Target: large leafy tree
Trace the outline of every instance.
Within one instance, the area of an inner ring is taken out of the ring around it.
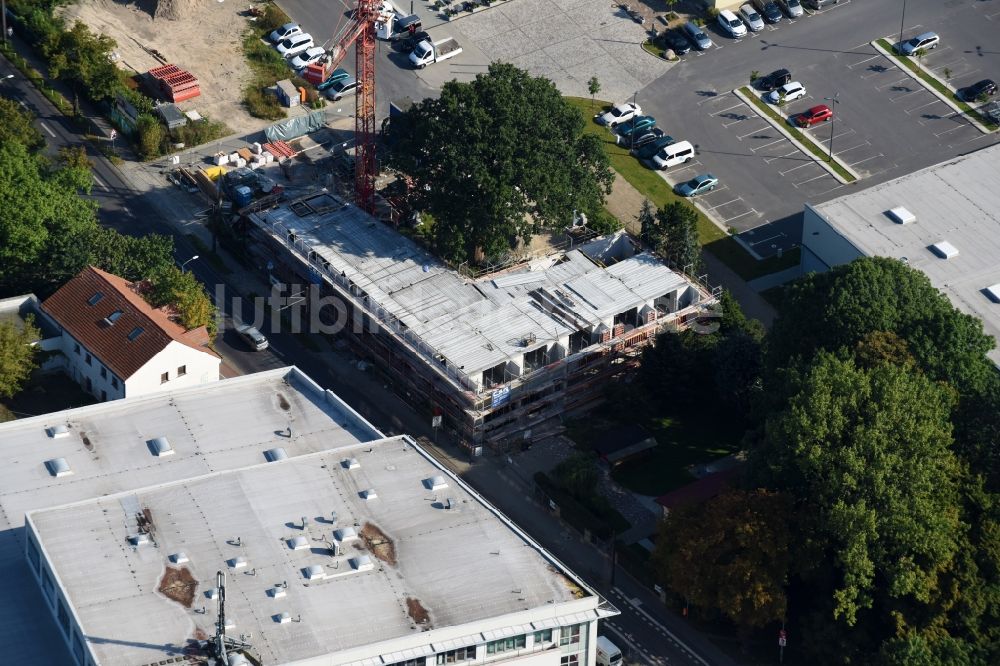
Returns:
[[[172,306],[177,312],[180,324],[187,330],[207,325],[210,335],[214,335],[217,327],[216,310],[202,285],[192,273],[183,271],[172,265],[166,265],[156,270],[148,277],[151,287],[145,297],[155,307]]]
[[[138,237],[123,235],[112,229],[97,226],[89,236],[89,263],[97,266],[106,271],[130,281],[143,280],[172,266],[173,241],[172,237],[154,234]]]
[[[662,206],[651,220],[647,210],[642,211],[646,215],[642,221],[642,232],[644,240],[673,266],[680,269],[687,269],[689,273],[696,274],[700,266],[701,248],[699,242],[697,228],[697,211],[690,205],[681,201],[674,201]]]
[[[390,125],[390,138],[394,142],[393,163],[415,179],[417,204],[436,218],[435,239],[439,253],[458,261],[503,255],[519,240],[525,241],[543,226],[560,227],[571,223],[574,209],[595,220],[614,179],[602,142],[596,135],[584,133],[584,119],[578,110],[565,101],[551,81],[533,76],[509,64],[496,63],[470,83],[449,82],[444,85],[440,97],[419,103]]]
[[[786,610],[785,584],[789,567],[790,522],[792,506],[788,497],[776,492],[731,490],[707,501],[703,505],[682,507],[672,510],[661,526],[652,562],[658,579],[696,605],[718,611],[734,622],[745,636],[747,630],[784,618]]]
[[[913,367],[882,364],[868,370],[824,352],[796,382],[798,389],[785,410],[769,417],[762,443],[751,452],[754,480],[793,495],[803,506],[795,540],[801,578],[817,588],[815,609],[829,609],[843,632],[850,631],[863,616],[870,627],[919,626],[952,568],[966,529],[960,518],[959,480],[961,468],[951,451],[951,426],[948,420],[955,394],[947,387],[931,381]]]
[[[0,397],[10,397],[17,393],[23,384],[27,380],[35,366],[34,360],[36,349],[31,344],[40,339],[41,333],[34,325],[30,317],[22,328],[9,321],[0,321]]]
[[[113,39],[103,34],[94,35],[84,23],[77,21],[71,29],[54,33],[42,47],[49,61],[49,72],[53,77],[69,81],[74,89],[74,108],[78,109],[78,94],[82,87],[90,98],[98,101],[111,98],[121,86],[118,70],[108,57],[117,45]]]
[[[35,151],[44,146],[44,140],[41,134],[33,125],[34,118],[29,112],[22,110],[18,104],[13,100],[5,98],[0,98],[0,146],[9,142],[19,142],[25,145],[29,151]]]

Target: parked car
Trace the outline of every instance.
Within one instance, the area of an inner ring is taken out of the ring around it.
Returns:
[[[814,10],[819,10],[833,4],[838,4],[840,0],[803,0],[805,5],[810,8]]]
[[[622,145],[629,145],[630,151],[634,152],[644,146],[654,142],[665,134],[662,129],[655,127],[653,128],[640,131],[632,138],[627,141],[622,141]]]
[[[705,50],[713,46],[713,42],[703,30],[698,25],[693,22],[689,21],[683,27],[684,32],[695,48],[699,50]]]
[[[600,124],[613,128],[622,123],[626,122],[641,113],[641,108],[638,104],[632,103],[623,103],[613,107],[608,111],[598,116],[596,121]]]
[[[296,70],[300,70],[311,64],[316,62],[325,56],[326,52],[322,47],[314,46],[297,55],[290,60],[290,66]]]
[[[821,122],[829,121],[833,116],[832,110],[826,105],[817,105],[796,116],[795,121],[798,126],[804,128],[810,127]]]
[[[804,12],[799,0],[776,0],[777,3],[786,14],[791,18],[796,18],[802,16]]]
[[[675,30],[666,30],[662,35],[663,42],[666,48],[673,51],[676,55],[681,56],[691,51],[691,42],[682,34]]]
[[[782,101],[786,102],[790,102],[805,96],[807,92],[800,82],[790,82],[772,91],[766,95],[766,101],[773,104],[777,104]]]
[[[649,160],[662,149],[676,142],[671,136],[664,134],[658,138],[644,145],[632,149],[632,154],[640,160]]]
[[[695,156],[695,151],[693,145],[687,141],[681,141],[669,144],[662,148],[651,158],[643,162],[651,168],[661,170],[691,161]]]
[[[266,337],[254,326],[247,324],[236,326],[236,332],[250,347],[256,351],[261,351],[265,350],[269,347],[269,343]]]
[[[918,51],[925,51],[935,49],[939,45],[940,39],[936,33],[932,32],[926,32],[903,42],[898,48],[901,53],[908,56],[912,55]]]
[[[332,101],[337,101],[344,97],[355,93],[359,85],[358,81],[354,77],[349,77],[335,82],[325,93],[327,98]]]
[[[720,26],[734,38],[744,37],[747,33],[747,28],[739,18],[731,10],[720,10],[717,20]]]
[[[778,69],[763,77],[759,78],[754,82],[758,89],[764,92],[770,92],[790,82],[791,82],[791,73],[786,69]]]
[[[979,112],[984,116],[993,122],[1000,123],[1000,102],[994,101],[980,107]]]
[[[992,80],[988,79],[984,79],[964,88],[960,92],[961,98],[967,102],[972,102],[977,101],[984,97],[989,97],[995,95],[998,90],[997,84]]]
[[[317,85],[317,90],[323,91],[331,87],[340,80],[350,78],[350,73],[346,70],[342,68],[338,68],[331,73],[323,82]]]
[[[689,197],[693,197],[698,195],[715,189],[719,182],[719,179],[710,173],[698,175],[684,183],[677,184],[674,188],[674,192],[680,196]]]
[[[270,41],[276,44],[296,35],[303,33],[298,23],[287,23],[272,31],[269,36]]]
[[[407,53],[411,52],[421,41],[427,41],[431,39],[430,35],[425,31],[419,31],[399,41],[400,49],[402,52]]]
[[[771,0],[753,0],[753,5],[764,18],[766,22],[774,24],[782,21],[783,15],[776,3]]]
[[[616,144],[626,146],[631,145],[632,138],[637,138],[653,128],[656,124],[655,118],[651,116],[639,116],[630,121],[619,126],[616,130]]]
[[[301,33],[286,39],[279,43],[276,48],[279,53],[286,58],[291,58],[315,46],[311,35],[307,33]]]
[[[756,32],[764,29],[764,21],[760,15],[751,4],[747,3],[739,7],[739,14],[750,30]]]

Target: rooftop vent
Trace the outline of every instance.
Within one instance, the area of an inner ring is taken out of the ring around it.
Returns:
[[[277,585],[268,590],[267,594],[273,598],[284,598],[287,593],[285,587]]]
[[[108,315],[104,320],[107,325],[112,325],[120,318],[124,311],[117,309]]]
[[[304,568],[303,573],[304,577],[310,580],[321,580],[327,577],[324,567],[318,564],[314,564]]]
[[[359,494],[361,498],[367,500],[371,500],[377,498],[378,496],[375,489],[368,489],[360,492]]]
[[[133,341],[137,339],[145,330],[141,327],[136,326],[127,336],[128,341]]]
[[[348,526],[340,529],[334,530],[334,539],[340,542],[344,542],[358,539],[357,530],[353,527]]]
[[[352,567],[359,572],[366,571],[374,569],[374,565],[371,559],[368,555],[360,555],[349,560]]]
[[[447,488],[448,484],[443,476],[438,475],[423,480],[423,484],[427,489],[436,491]]]
[[[915,215],[904,207],[901,206],[890,209],[887,214],[892,220],[898,224],[905,225],[913,223],[917,219]]]
[[[272,616],[273,620],[277,623],[282,624],[290,623],[292,621],[291,614],[286,611]]]
[[[185,552],[181,552],[175,553],[170,556],[170,561],[175,564],[184,564],[189,562],[189,559]]]
[[[236,570],[248,567],[248,559],[244,556],[238,556],[228,560],[227,563],[230,568]]]
[[[64,424],[58,425],[46,428],[46,432],[50,438],[57,439],[67,437],[70,435],[68,426]]]
[[[128,540],[133,546],[137,547],[150,544],[151,540],[149,534],[145,533],[141,533],[128,536]]]
[[[97,304],[103,297],[103,292],[97,292],[91,296],[87,301],[88,305],[93,306]]]
[[[988,287],[984,290],[988,297],[995,302],[1000,303],[1000,283],[998,283]]]
[[[307,538],[300,535],[287,540],[288,545],[291,550],[301,550],[305,549],[309,547],[309,542]]]
[[[73,474],[73,472],[65,458],[60,457],[45,461],[45,465],[50,474],[55,477],[61,477]]]
[[[277,447],[275,448],[269,449],[264,452],[265,459],[269,462],[275,462],[287,459],[289,457],[283,447]]]
[[[175,452],[166,437],[159,437],[146,441],[147,445],[153,455],[159,457],[173,455]]]
[[[205,596],[209,599],[213,599],[217,598],[219,593],[218,588],[210,588],[205,591]]]
[[[360,468],[360,462],[355,458],[347,458],[342,461],[342,466],[347,469],[355,469]]]
[[[946,240],[942,240],[930,246],[930,249],[939,257],[947,260],[959,255],[959,250]]]

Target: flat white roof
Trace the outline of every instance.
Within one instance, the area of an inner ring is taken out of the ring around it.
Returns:
[[[102,665],[140,665],[177,656],[194,637],[213,634],[217,606],[205,593],[216,586],[216,570],[227,571],[226,615],[233,620],[232,636],[247,634],[265,664],[283,664],[328,654],[336,655],[327,664],[344,664],[384,656],[387,664],[400,654],[427,655],[460,638],[468,644],[542,628],[616,613],[548,554],[408,438],[398,437],[182,480],[29,514],[28,519],[82,628]],[[199,584],[190,607],[157,592],[172,554],[183,552],[189,560],[184,566]],[[131,547],[126,539],[138,529],[135,515],[141,511],[152,520],[152,544]],[[355,528],[361,538],[337,544],[337,555],[331,553],[336,529]],[[378,491],[375,500],[361,498],[366,488]],[[343,463],[348,456],[358,459],[357,468]],[[432,490],[427,481],[447,487]],[[287,582],[278,595],[273,588]]]
[[[812,207],[825,220],[866,255],[898,258],[924,272],[957,308],[982,320],[985,332],[1000,341],[1000,304],[991,298],[987,290],[1000,282],[1000,143],[913,173]],[[916,218],[905,225],[894,221],[889,211],[902,206]],[[994,362],[1000,363],[1000,349],[989,353]]]
[[[254,215],[260,224],[287,242],[291,231],[294,248],[333,275],[345,278],[368,296],[370,304],[380,307],[406,327],[407,333],[418,338],[476,383],[478,373],[518,357],[533,348],[554,344],[572,332],[597,327],[602,321],[691,284],[647,252],[626,258],[606,268],[577,249],[514,272],[470,280],[447,267],[418,245],[350,204],[342,204],[330,194],[320,193],[305,199],[309,207],[299,202]],[[538,289],[567,293],[563,305],[574,314],[572,322],[554,315],[531,294]],[[625,246],[620,232],[601,244]],[[533,335],[534,344],[526,347],[521,341]]]
[[[25,564],[23,526],[25,512],[263,462],[265,449],[282,446],[291,457],[379,439],[383,435],[333,394],[322,389],[296,368],[283,368],[184,389],[119,400],[0,424],[0,571],[6,592],[0,596],[0,640],[7,663],[68,663],[69,658]],[[168,456],[155,456],[148,442],[164,436],[175,453]],[[45,462],[63,458],[73,474],[55,477]]]

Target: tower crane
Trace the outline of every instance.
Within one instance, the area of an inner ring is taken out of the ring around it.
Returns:
[[[351,22],[347,24],[339,38],[334,37],[335,44],[331,49],[331,66],[335,67],[343,60],[352,44],[356,51],[356,79],[359,85],[356,96],[355,133],[355,200],[358,206],[370,214],[375,214],[376,151],[375,146],[375,68],[376,22],[392,19],[392,5],[382,0],[357,0],[357,7]]]

